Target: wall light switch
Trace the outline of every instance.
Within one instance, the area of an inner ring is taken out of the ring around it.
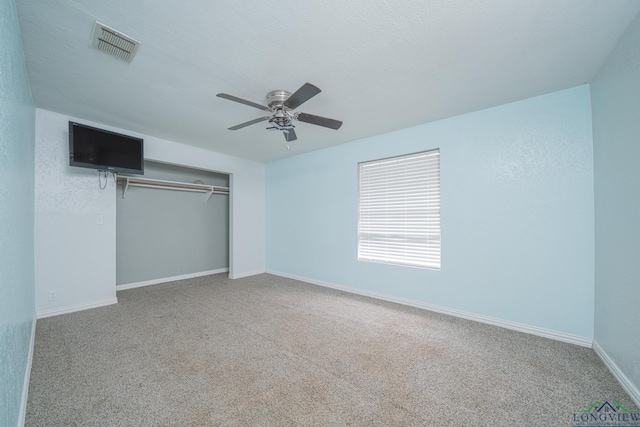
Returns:
[[[97,216],[96,214],[96,224],[99,225],[103,225],[104,223],[104,219],[102,215],[98,214]]]

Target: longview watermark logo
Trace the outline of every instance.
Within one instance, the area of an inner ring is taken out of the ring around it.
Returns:
[[[596,401],[586,409],[576,411],[573,415],[572,422],[574,427],[596,427],[605,426],[628,427],[640,427],[640,414],[626,409],[619,401],[607,402]]]

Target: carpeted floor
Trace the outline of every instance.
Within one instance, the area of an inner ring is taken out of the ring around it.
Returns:
[[[618,401],[631,411],[638,411],[593,350],[491,326],[354,295],[267,274],[234,280],[217,275],[118,292],[119,304],[45,319],[38,320],[26,420],[26,426],[473,426],[572,426],[573,414],[597,401]]]

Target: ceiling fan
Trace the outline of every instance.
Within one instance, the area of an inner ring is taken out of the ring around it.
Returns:
[[[251,120],[228,128],[230,130],[237,130],[264,121],[268,121],[271,126],[266,130],[282,131],[287,142],[291,142],[297,139],[293,122],[298,121],[321,126],[336,130],[340,128],[342,124],[341,121],[301,112],[292,111],[322,91],[318,88],[310,83],[306,83],[293,93],[283,90],[277,90],[269,92],[266,97],[267,102],[266,106],[231,95],[223,93],[217,93],[218,97],[251,106],[271,113],[270,115]]]

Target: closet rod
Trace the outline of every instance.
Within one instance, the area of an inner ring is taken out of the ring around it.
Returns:
[[[229,188],[227,187],[188,183],[155,179],[124,176],[117,176],[117,182],[124,185],[122,197],[124,199],[129,186],[134,186],[148,188],[166,189],[173,190],[208,193],[205,201],[208,201],[213,194],[220,194],[229,195]]]

